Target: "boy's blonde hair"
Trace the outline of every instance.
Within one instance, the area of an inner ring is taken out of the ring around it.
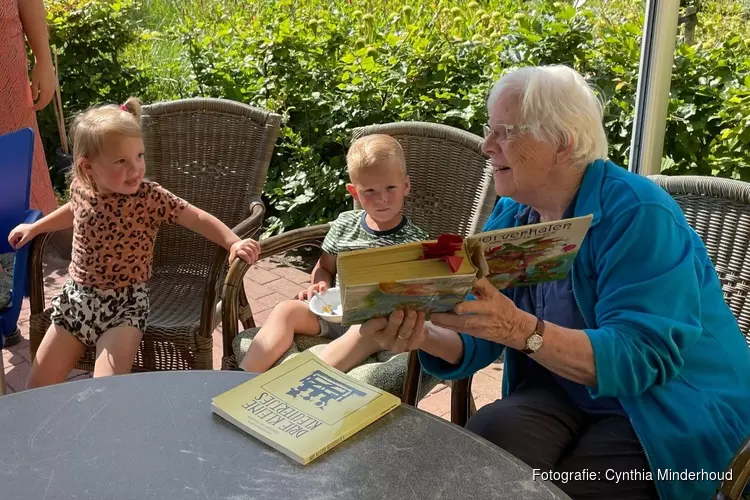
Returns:
[[[402,168],[405,176],[406,174],[406,168],[403,150],[399,142],[394,138],[388,135],[382,134],[371,134],[358,139],[351,145],[347,155],[347,163],[348,173],[351,181],[355,182],[357,175],[361,172],[370,170],[381,166],[383,162],[394,159],[398,161]]]
[[[140,121],[142,104],[139,99],[131,97],[122,105],[104,105],[91,108],[76,117],[73,122],[70,133],[73,146],[73,163],[72,176],[84,185],[91,189],[96,189],[95,185],[89,174],[85,171],[82,165],[84,158],[93,159],[102,152],[103,142],[108,135],[119,135],[129,137],[142,137]]]

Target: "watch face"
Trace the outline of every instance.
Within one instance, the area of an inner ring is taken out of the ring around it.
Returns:
[[[527,348],[533,351],[537,351],[542,345],[543,337],[537,334],[532,334],[527,340]]]

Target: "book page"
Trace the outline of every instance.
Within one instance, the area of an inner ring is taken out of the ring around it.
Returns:
[[[478,271],[478,277],[487,277],[496,288],[502,289],[564,279],[570,270],[591,222],[592,215],[545,223],[522,226],[477,234],[467,239],[467,246]]]

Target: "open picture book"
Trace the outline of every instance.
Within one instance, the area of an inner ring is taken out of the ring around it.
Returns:
[[[396,309],[422,310],[428,313],[450,311],[470,293],[475,280],[486,277],[499,290],[557,280],[566,278],[591,223],[592,215],[479,233],[465,239],[455,235],[442,235],[436,240],[340,253],[337,258],[337,271],[340,283],[342,303],[342,324],[346,326],[361,324],[374,317],[387,316]]]

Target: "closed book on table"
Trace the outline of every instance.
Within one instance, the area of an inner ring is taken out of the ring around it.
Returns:
[[[212,399],[212,411],[250,434],[302,464],[308,463],[399,406],[400,399],[391,394],[354,379],[326,364],[309,351],[305,351],[262,374]]]

